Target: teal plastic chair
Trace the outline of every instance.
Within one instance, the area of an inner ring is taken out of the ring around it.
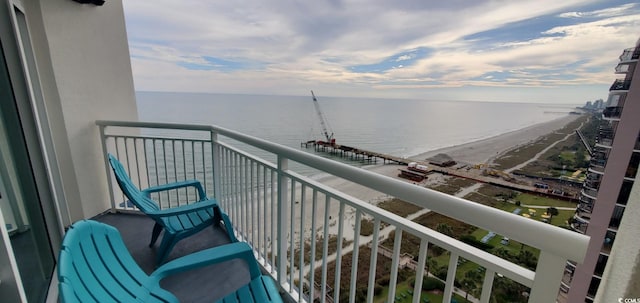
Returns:
[[[65,235],[59,257],[58,273],[60,301],[64,303],[79,302],[180,302],[173,294],[161,288],[159,281],[170,275],[234,259],[241,259],[248,264],[251,282],[236,290],[217,302],[283,302],[274,281],[269,277],[262,275],[251,248],[245,242],[238,242],[207,249],[172,260],[148,275],[139,267],[127,249],[117,229],[111,226],[93,220],[82,220],[72,225]]]
[[[200,182],[196,180],[189,180],[152,187],[141,191],[134,185],[122,164],[113,155],[109,154],[108,158],[115,175],[118,185],[125,195],[137,208],[155,221],[151,239],[149,246],[153,247],[163,229],[164,234],[159,248],[157,252],[157,263],[162,264],[178,241],[188,237],[215,223],[222,223],[231,242],[238,242],[233,231],[233,227],[227,214],[222,211],[216,200],[208,198]],[[159,205],[149,197],[151,193],[175,189],[194,186],[198,193],[199,201],[188,205],[164,209],[160,209]]]

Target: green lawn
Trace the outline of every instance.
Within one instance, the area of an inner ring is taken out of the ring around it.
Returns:
[[[549,198],[535,195],[531,194],[521,193],[516,198],[516,200],[521,202],[521,204],[525,205],[548,206],[563,207],[567,207],[576,208],[577,204],[572,202],[554,199]]]
[[[409,283],[405,281],[397,284],[396,288],[395,297],[399,299],[394,302],[403,303],[408,303],[412,302],[413,298],[413,287],[411,287]],[[422,303],[426,297],[430,302],[434,302],[440,303],[443,299],[443,295],[439,294],[429,293],[422,291],[420,299]],[[382,303],[387,302],[388,292],[388,288],[385,288],[382,293],[374,298],[374,302],[378,303]],[[461,296],[454,293],[453,298],[459,303],[465,302],[465,298]]]
[[[511,239],[507,245],[500,244],[503,237],[502,235],[495,235],[488,243],[495,247],[493,250],[500,248],[503,248],[509,251],[511,254],[518,255],[523,246],[520,242]],[[476,239],[480,240],[486,235],[488,234],[488,231],[482,229],[478,229],[472,234]],[[535,256],[539,256],[539,250],[525,245],[524,249],[532,252]]]

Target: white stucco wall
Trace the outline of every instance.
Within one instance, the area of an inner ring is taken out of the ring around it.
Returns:
[[[69,193],[67,202],[72,221],[93,216],[110,208],[105,170],[98,128],[95,124],[95,120],[103,119],[126,120],[138,120],[123,9],[121,0],[109,0],[102,6],[82,4],[69,0],[41,0],[39,4],[40,16],[31,18],[32,35],[44,34],[47,51],[42,51],[40,56],[36,52],[51,126],[59,128],[52,131],[54,137],[65,133],[67,150],[63,147],[56,148],[65,185],[65,189]]]

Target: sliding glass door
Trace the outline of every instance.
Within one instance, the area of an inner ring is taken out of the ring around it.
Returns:
[[[29,72],[22,59],[25,55],[21,49],[14,33],[6,25],[16,19],[16,11],[7,10],[6,2],[2,0],[0,10],[0,209],[3,225],[0,229],[0,295],[1,302],[18,302],[25,299],[29,302],[45,302],[55,266],[55,254],[50,236],[51,232],[59,234],[59,223],[46,218],[56,217],[51,213],[52,199],[46,170],[42,160],[43,149],[40,143],[37,124],[32,105],[32,86],[29,80]]]

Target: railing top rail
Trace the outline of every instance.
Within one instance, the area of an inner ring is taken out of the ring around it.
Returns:
[[[163,128],[189,130],[202,130],[211,131],[230,138],[259,148],[286,158],[326,172],[401,199],[414,204],[487,230],[494,231],[502,235],[558,256],[579,262],[583,262],[586,252],[590,237],[544,223],[529,219],[487,206],[469,201],[372,172],[318,156],[295,149],[224,128],[215,126],[169,123],[137,122],[98,120],[95,124],[105,127],[111,126],[124,127],[153,128]]]

